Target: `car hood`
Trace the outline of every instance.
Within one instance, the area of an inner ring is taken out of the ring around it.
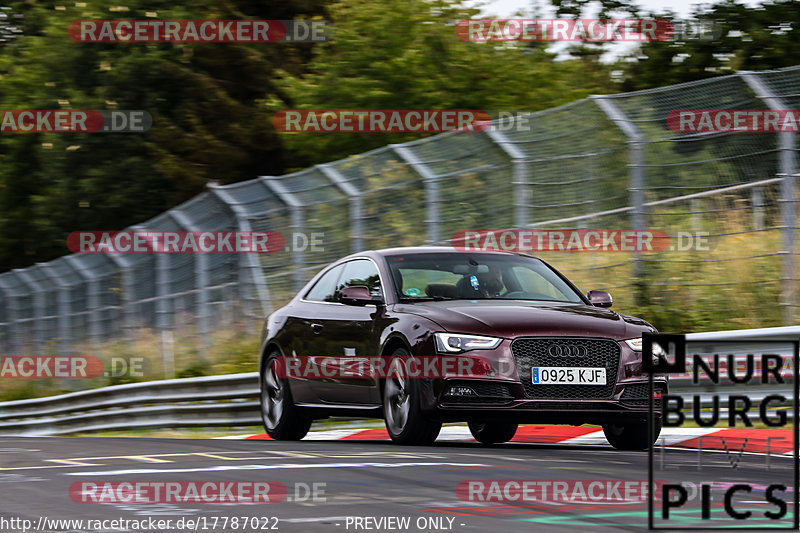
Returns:
[[[582,304],[570,303],[490,300],[486,301],[466,300],[453,300],[449,301],[423,302],[409,304],[398,304],[395,311],[414,314],[430,319],[440,325],[445,331],[469,333],[509,338],[531,335],[540,336],[581,336],[604,337],[619,340],[641,336],[641,332],[654,330],[650,324],[638,318],[619,314],[608,309]]]

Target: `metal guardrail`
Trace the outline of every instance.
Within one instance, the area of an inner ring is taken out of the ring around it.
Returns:
[[[789,341],[793,341],[800,340],[800,326],[787,326],[785,327],[779,327],[733,330],[713,332],[691,333],[686,335],[687,342],[697,343],[704,341],[756,341],[761,340],[778,341],[782,340]]]
[[[166,380],[120,385],[41,398],[12,401],[0,403],[0,435],[53,435],[102,430],[160,428],[169,427],[217,427],[261,425],[258,373],[245,373]],[[739,348],[758,350],[758,340],[784,340],[791,341],[800,339],[800,327],[787,327],[688,334],[687,341],[694,345],[702,344],[710,349],[714,349],[714,341],[743,341]],[[686,407],[691,407],[694,394],[700,395],[704,408],[711,397],[709,388],[701,384],[695,385],[688,379],[673,379],[670,386],[671,391],[684,397]],[[758,391],[751,398],[758,401],[768,394],[782,394],[790,399],[793,391],[788,384],[777,387],[754,386],[750,389]],[[713,390],[720,394],[742,393],[743,388],[729,386]],[[787,350],[771,350],[785,356],[791,355]]]
[[[743,353],[771,353],[792,361],[793,357],[793,345],[788,343],[800,340],[800,327],[796,326],[764,328],[686,334],[687,347],[694,353],[720,353],[720,357],[727,352],[736,352],[736,361],[743,361]],[[793,389],[791,372],[783,374],[786,384],[764,386],[760,384],[737,385],[729,383],[714,385],[709,379],[695,385],[689,375],[676,376],[670,377],[670,391],[681,395],[684,399],[684,407],[693,408],[693,396],[699,395],[702,408],[710,407],[715,395],[722,396],[720,406],[727,407],[727,395],[746,395],[754,404],[761,401],[768,395],[779,394],[788,399],[780,406],[785,408],[793,405]],[[794,414],[791,410],[786,413],[790,418]],[[784,345],[775,341],[788,341]],[[736,349],[729,349],[733,343]],[[741,372],[736,373],[741,376]]]
[[[0,435],[54,435],[86,431],[167,427],[205,426],[210,427],[260,425],[258,373],[235,374],[164,380],[112,386],[48,397],[4,402],[0,403]]]

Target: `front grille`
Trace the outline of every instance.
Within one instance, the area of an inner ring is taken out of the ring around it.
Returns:
[[[471,381],[447,381],[442,399],[442,403],[453,404],[493,404],[502,405],[511,402],[513,398],[509,384],[487,381],[469,380]],[[447,391],[452,387],[460,387],[458,386],[469,387],[476,393],[476,396],[455,396],[447,395]]]
[[[536,338],[520,338],[513,341],[511,345],[512,353],[527,397],[541,399],[611,399],[616,383],[621,349],[618,342],[608,339],[555,337],[551,338]],[[606,371],[606,385],[533,385],[531,367],[604,367]],[[579,355],[551,355],[548,350],[554,344],[567,344],[578,347]]]
[[[649,407],[649,385],[645,383],[643,384],[634,384],[626,386],[620,398],[621,404],[631,407]],[[660,408],[661,399],[657,397],[654,401],[654,408]],[[661,386],[654,386],[654,391],[663,393]]]

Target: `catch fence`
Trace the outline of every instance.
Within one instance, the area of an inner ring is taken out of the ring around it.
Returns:
[[[269,230],[283,233],[288,249],[272,254],[75,254],[0,275],[0,354],[50,353],[71,354],[109,342],[134,338],[142,330],[157,332],[167,353],[175,343],[191,343],[202,360],[217,329],[235,326],[256,336],[262,318],[284,303],[324,264],[357,250],[407,245],[448,244],[457,231],[511,228],[550,228],[659,229],[678,240],[701,236],[704,242],[657,253],[539,253],[583,289],[608,289],[615,297],[615,309],[647,317],[662,330],[689,331],[796,324],[796,135],[791,132],[676,133],[667,127],[667,115],[681,109],[800,109],[800,66],[778,70],[734,73],[701,81],[643,91],[587,98],[564,106],[531,114],[525,127],[495,125],[484,132],[452,132],[379,149],[284,176],[265,176],[229,185],[212,184],[198,196],[130,230]],[[164,375],[175,372],[165,357]]]

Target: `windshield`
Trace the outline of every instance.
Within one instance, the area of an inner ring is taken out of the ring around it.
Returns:
[[[498,254],[456,252],[446,253],[396,255],[387,257],[395,288],[402,300],[451,299],[508,299],[582,303],[582,297],[545,263],[538,259],[522,256]]]

